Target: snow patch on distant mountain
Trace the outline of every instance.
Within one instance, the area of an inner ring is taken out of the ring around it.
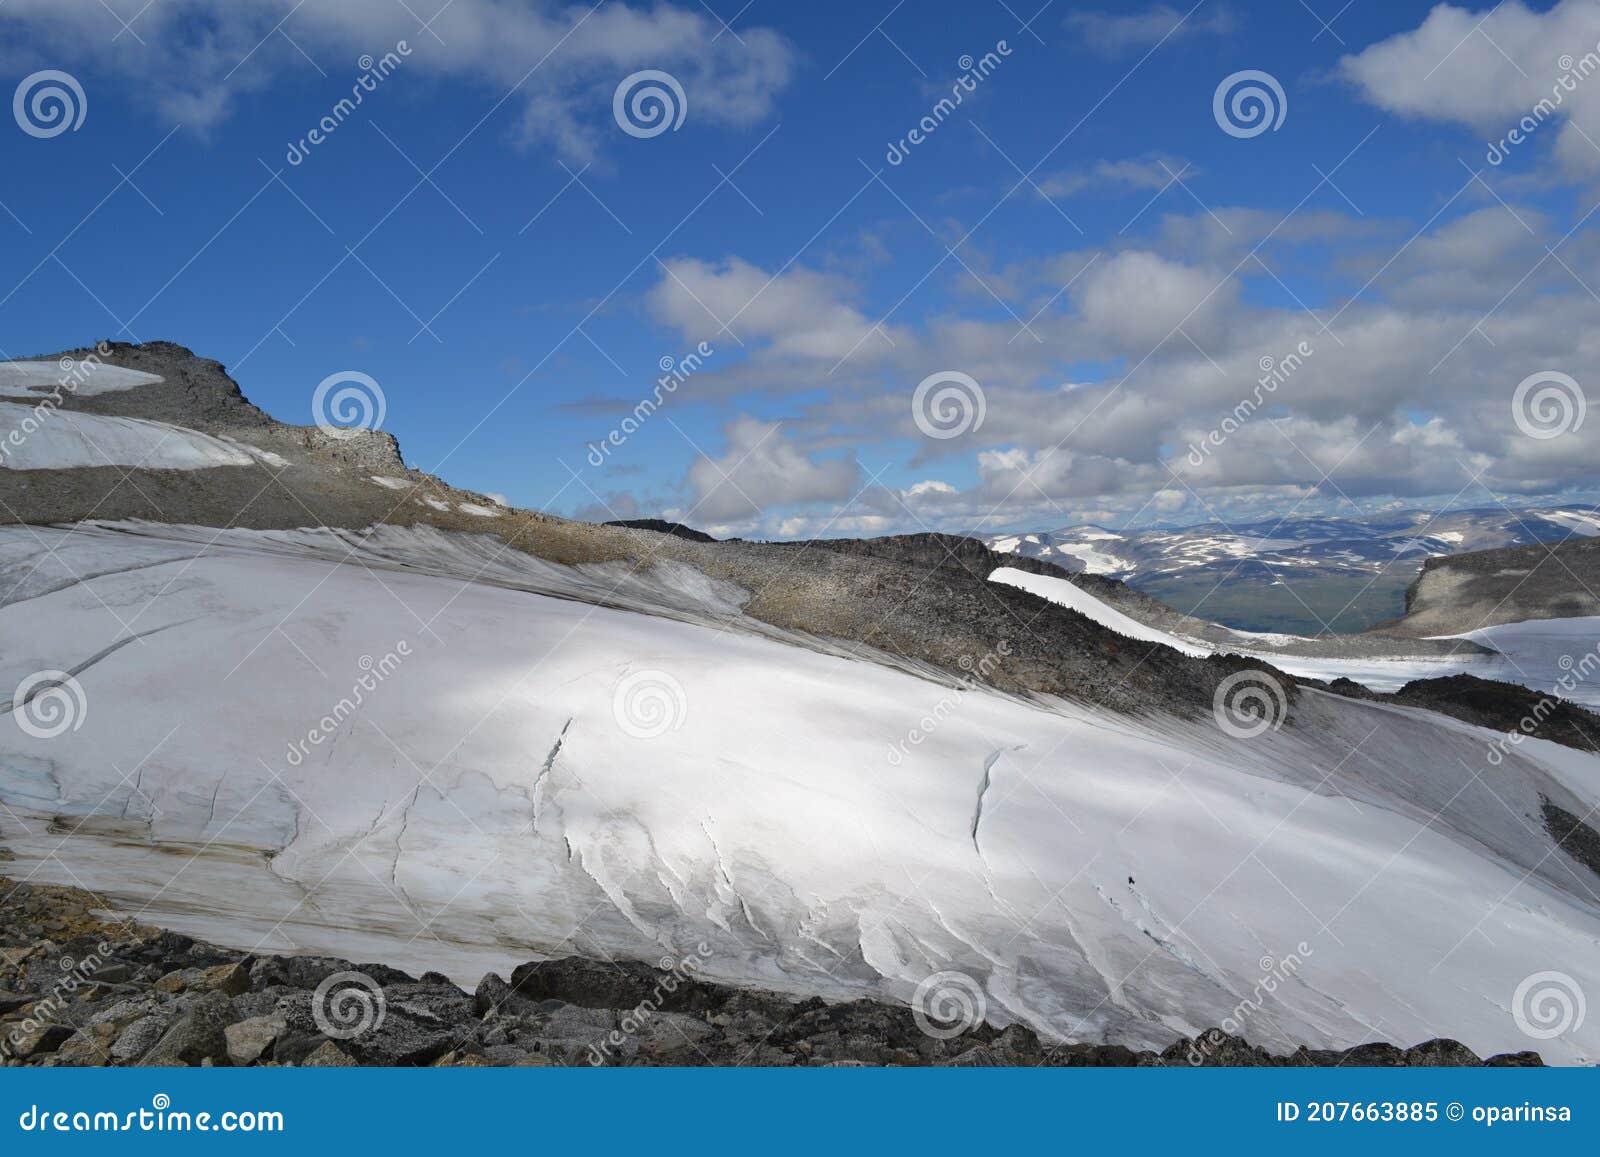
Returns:
[[[1300,572],[1329,568],[1353,573],[1381,571],[1403,557],[1411,567],[1430,556],[1560,540],[1571,534],[1600,535],[1600,511],[1582,506],[1543,510],[1474,509],[1435,513],[1412,511],[1366,519],[1293,518],[1230,526],[1214,523],[1179,529],[1150,529],[1118,533],[1092,525],[988,538],[988,544],[996,551],[1044,559],[1073,570],[1122,579],[1144,581],[1209,568],[1231,575],[1241,562],[1255,562],[1294,578]]]
[[[27,398],[47,395],[58,388],[81,397],[133,389],[139,386],[164,381],[160,376],[132,370],[98,361],[63,359],[59,361],[24,361],[0,362],[0,396]]]
[[[35,417],[33,407],[14,403],[0,403],[0,431],[10,431],[10,435],[0,434],[0,467],[22,470],[112,466],[191,470],[223,466],[249,466],[257,459],[240,446],[200,432],[156,421],[95,415],[57,408]]]

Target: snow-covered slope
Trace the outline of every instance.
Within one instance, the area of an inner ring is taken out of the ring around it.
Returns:
[[[1110,716],[1052,699],[1025,701],[784,640],[740,614],[745,592],[687,569],[561,568],[476,537],[386,527],[376,535],[139,527],[0,528],[0,694],[20,689],[0,741],[0,838],[16,855],[6,872],[102,889],[147,918],[241,946],[317,950],[475,976],[541,952],[650,958],[703,945],[708,975],[803,993],[909,998],[919,982],[952,969],[975,979],[992,1020],[1025,1019],[1052,1036],[1159,1044],[1231,1017],[1262,1043],[1332,1045],[1453,1035],[1482,1053],[1529,1047],[1510,1006],[1524,977],[1555,969],[1600,992],[1600,916],[1593,873],[1556,849],[1538,820],[1542,797],[1579,816],[1600,798],[1600,761],[1527,744],[1490,766],[1486,733],[1432,715],[1302,692],[1287,726],[1238,741],[1204,721]],[[1536,1044],[1551,1061],[1600,1058],[1600,1022]],[[45,668],[73,675],[57,687],[30,678]]]

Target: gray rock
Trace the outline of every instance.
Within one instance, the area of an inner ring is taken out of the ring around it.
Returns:
[[[518,1064],[528,1051],[514,1045],[502,1044],[486,1047],[483,1054],[492,1065],[499,1066],[510,1066]]]
[[[226,1027],[238,1019],[229,998],[224,993],[212,991],[201,996],[177,1019],[156,1044],[140,1061],[140,1066],[196,1066],[206,1059],[218,1064],[228,1064]]]
[[[332,1041],[326,1040],[301,1061],[302,1067],[354,1067],[359,1063]]]
[[[141,1059],[164,1035],[170,1022],[170,1018],[158,1015],[147,1015],[130,1023],[116,1039],[109,1052],[114,1062],[127,1063]]]
[[[227,1026],[224,1031],[227,1055],[232,1065],[247,1066],[255,1062],[268,1052],[287,1027],[287,1021],[281,1017],[269,1015],[249,1018]]]

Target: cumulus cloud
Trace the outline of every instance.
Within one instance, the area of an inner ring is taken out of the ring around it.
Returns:
[[[692,510],[700,517],[718,522],[756,519],[772,506],[818,502],[839,503],[849,499],[861,485],[861,468],[854,458],[812,458],[801,452],[783,433],[779,424],[743,416],[726,426],[726,452],[718,458],[700,457],[689,468],[687,482],[696,499]]]
[[[1166,219],[1151,238],[1110,249],[1047,255],[1006,275],[1020,287],[1038,280],[1047,294],[1026,335],[1015,321],[938,310],[895,314],[892,346],[876,341],[838,362],[872,324],[853,287],[797,265],[778,276],[735,260],[692,268],[684,280],[735,311],[759,289],[779,304],[746,328],[747,349],[696,382],[730,398],[746,391],[793,399],[795,410],[770,452],[763,446],[745,499],[724,487],[714,509],[746,526],[817,528],[837,514],[831,534],[875,522],[898,530],[1064,525],[1087,510],[1158,516],[1262,515],[1301,502],[1309,509],[1386,500],[1545,494],[1600,482],[1600,422],[1547,441],[1529,438],[1515,421],[1511,400],[1518,383],[1540,369],[1564,370],[1581,379],[1600,356],[1600,307],[1546,247],[1577,271],[1593,266],[1600,244],[1531,207],[1499,203],[1446,215],[1422,233],[1320,211],[1287,222],[1272,212],[1218,207],[1243,239],[1274,235],[1271,261],[1285,266],[1302,245],[1315,252],[1337,237],[1344,266],[1324,275],[1362,288],[1354,297],[1308,291],[1318,307],[1304,310],[1260,264],[1223,245],[1212,213]],[[949,440],[925,438],[914,422],[910,399],[928,373],[954,368],[978,380],[986,401],[984,425]],[[861,481],[853,461],[815,457],[825,448],[878,446],[915,472],[899,491],[871,488],[841,510]],[[656,308],[691,337],[707,315],[664,274]],[[719,463],[727,468],[769,428],[746,422]],[[690,490],[708,495],[719,478],[701,462]],[[1102,364],[1099,374],[1067,373],[1068,363]],[[1062,293],[1049,282],[1069,269],[1076,280]],[[1588,382],[1588,399],[1600,401],[1600,382]]]
[[[278,0],[169,0],[141,7],[121,3],[132,31],[121,31],[121,22],[101,0],[11,0],[0,8],[7,57],[20,57],[42,46],[125,84],[135,100],[149,101],[172,122],[203,130],[223,122],[240,95],[291,75],[317,76],[306,56],[332,75],[359,75],[358,56],[380,57],[404,39],[411,49],[400,74],[425,73],[481,85],[495,98],[515,94],[527,139],[553,143],[570,158],[589,160],[599,131],[611,117],[611,94],[621,77],[641,68],[666,68],[684,85],[692,118],[739,126],[765,118],[794,70],[794,53],[785,40],[770,29],[744,27],[738,36],[717,36],[721,25],[702,10],[659,4],[645,9],[615,2],[592,8],[537,0],[462,0],[419,8],[422,18],[394,0],[350,0],[289,6]]]
[[[657,316],[687,334],[698,334],[716,342],[726,330],[742,341],[752,338],[764,340],[773,354],[784,358],[841,359],[863,351],[869,356],[890,344],[886,334],[875,333],[875,322],[843,300],[849,289],[841,280],[805,269],[772,275],[740,258],[731,258],[719,264],[683,258],[663,263],[663,277],[650,294],[650,303]]]
[[[1600,75],[1600,37],[1593,0],[1563,0],[1547,11],[1536,13],[1518,0],[1508,0],[1486,14],[1449,4],[1437,5],[1418,28],[1389,38],[1341,60],[1341,71],[1373,104],[1405,116],[1466,125],[1500,148],[1552,148],[1568,176],[1589,176],[1600,172]],[[1513,128],[1528,138],[1520,145],[1506,140]],[[1537,143],[1541,132],[1552,138],[1549,147]]]

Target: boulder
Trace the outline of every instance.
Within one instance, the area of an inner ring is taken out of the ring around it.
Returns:
[[[241,962],[234,962],[219,965],[203,970],[200,984],[209,990],[223,993],[231,997],[241,995],[250,988],[250,973]]]
[[[1474,1052],[1459,1042],[1445,1038],[1437,1038],[1422,1043],[1405,1050],[1403,1063],[1409,1066],[1424,1067],[1475,1067],[1481,1065],[1481,1060]]]
[[[359,1063],[346,1053],[333,1041],[327,1039],[300,1062],[303,1067],[354,1067]]]
[[[156,1044],[140,1061],[142,1067],[167,1066],[198,1066],[205,1060],[224,1065],[229,1063],[225,1028],[237,1020],[230,999],[222,992],[210,991],[198,998],[171,1025]]]
[[[287,1022],[284,1018],[273,1015],[251,1017],[227,1026],[224,1031],[227,1055],[232,1065],[247,1066],[254,1063],[269,1051],[287,1027]]]
[[[171,1017],[152,1013],[135,1020],[124,1029],[111,1046],[110,1053],[112,1061],[125,1064],[140,1059],[162,1038],[171,1022]]]

